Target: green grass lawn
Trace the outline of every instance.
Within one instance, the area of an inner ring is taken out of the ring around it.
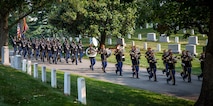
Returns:
[[[128,39],[127,36],[124,36],[126,45],[125,52],[126,61],[123,63],[126,64],[131,65],[131,62],[129,54],[130,48],[131,50],[132,41],[135,41],[135,45],[141,50],[142,55],[140,61],[141,64],[139,65],[142,67],[148,67],[148,65],[144,55],[146,51],[144,50],[143,49],[143,43],[146,42],[147,42],[149,48],[150,47],[154,50],[156,50],[157,46],[157,44],[161,43],[161,50],[169,50],[168,49],[168,44],[174,44],[174,42],[175,36],[180,36],[179,37],[179,41],[181,45],[181,50],[185,50],[185,47],[188,42],[188,39],[184,39],[183,36],[182,32],[180,31],[175,35],[174,36],[174,34],[170,36],[170,41],[172,42],[167,43],[157,42],[159,41],[155,42],[146,41],[146,37],[147,33],[154,32],[157,34],[157,39],[159,39],[159,35],[155,30],[151,29],[136,29],[134,35],[132,35],[131,39]],[[207,37],[202,37],[202,35],[201,34],[197,34],[194,36],[198,36],[199,41],[199,45],[197,45],[196,50],[198,54],[198,56],[192,62],[193,67],[192,68],[192,74],[198,75],[201,71],[200,68],[200,64],[197,60],[199,57],[203,49],[203,45],[204,47],[206,42]],[[157,59],[159,59],[157,64],[157,68],[161,70],[164,69],[163,63],[161,59],[162,53],[162,51],[160,52],[155,52],[155,55]],[[107,45],[107,39],[105,43],[107,48],[111,48],[115,47],[117,38],[113,37],[112,40],[112,45]],[[178,72],[182,71],[181,67],[180,60],[179,60],[176,65],[176,71]],[[108,61],[114,63],[116,62],[115,57],[113,54],[112,56],[108,58]],[[83,42],[85,46],[88,46],[89,42],[89,38],[83,38]],[[140,32],[142,36],[142,40],[138,40],[138,35]],[[100,60],[100,55],[99,55],[95,57],[98,59],[96,60]],[[180,54],[176,54],[174,55],[180,56]],[[83,57],[86,58],[88,57]]]
[[[71,77],[71,95],[66,97],[63,93],[63,72],[57,71],[57,88],[50,88],[50,70],[47,70],[47,83],[42,83],[40,79],[41,72],[41,68],[39,68],[39,79],[35,79],[31,76],[6,66],[0,65],[0,105],[3,106],[18,106],[16,105],[23,106],[69,106],[82,105],[77,102],[77,78],[81,76],[73,75]],[[165,105],[178,106],[190,106],[194,104],[194,101],[190,101],[176,98],[177,97],[168,96],[147,91],[121,85],[100,81],[90,78],[85,78],[86,82],[87,102],[87,106],[146,106],[161,106]]]

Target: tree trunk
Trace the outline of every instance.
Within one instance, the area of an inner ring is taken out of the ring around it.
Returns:
[[[106,35],[107,34],[103,34],[101,35],[100,46],[101,48],[101,45],[105,45]]]
[[[210,9],[211,7],[210,12],[211,10],[210,15],[210,21],[209,25],[210,25],[209,29],[208,38],[208,42],[206,50],[206,57],[205,62],[203,76],[204,74],[203,79],[203,81],[201,91],[199,98],[195,104],[195,106],[213,106],[213,77],[212,79],[213,75],[213,69],[212,65],[213,61],[213,48],[212,50],[213,46],[213,12],[211,6]]]
[[[9,14],[7,13],[3,14],[1,14],[0,17],[0,21],[1,19],[0,24],[0,41],[1,39],[0,44],[0,48],[1,50],[2,46],[8,46],[8,20]],[[0,59],[1,57],[1,51],[0,53]]]

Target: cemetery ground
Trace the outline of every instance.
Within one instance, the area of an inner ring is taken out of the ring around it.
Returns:
[[[63,94],[63,82],[64,72],[57,71],[57,88],[51,88],[50,83],[50,70],[47,69],[47,82],[42,84],[41,80],[41,68],[39,68],[39,78],[35,79],[31,76],[26,73],[24,73],[19,70],[14,69],[7,66],[0,65],[0,94],[0,106],[10,106],[14,105],[27,106],[27,105],[34,106],[56,106],[54,105],[63,106],[69,106],[82,105],[77,102],[77,78],[81,76],[72,74],[71,77],[71,95],[69,96]],[[194,101],[185,100],[176,97],[159,94],[147,91],[134,88],[116,84],[101,81],[91,78],[85,77],[86,82],[87,102],[87,106],[125,106],[152,105],[150,106],[157,105],[169,105],[176,106],[189,105],[193,105]]]
[[[184,38],[183,35],[182,30],[178,31],[179,32],[175,35],[176,34],[171,34],[169,38],[170,40],[170,42],[169,43],[163,42],[159,42],[159,36],[159,35],[155,30],[151,29],[136,29],[135,34],[131,36],[131,39],[128,39],[128,36],[124,36],[126,45],[125,50],[125,59],[124,64],[131,65],[131,62],[129,52],[131,50],[132,42],[133,41],[135,42],[136,48],[137,46],[140,50],[142,55],[140,61],[140,67],[144,67],[144,68],[148,67],[148,64],[146,60],[145,55],[146,50],[144,50],[144,42],[147,42],[147,47],[151,47],[155,52],[155,56],[158,60],[157,61],[157,69],[159,70],[163,70],[164,68],[163,61],[161,60],[162,58],[163,50],[168,50],[168,44],[175,44],[175,37],[178,36],[179,38],[179,44],[181,44],[181,50],[186,50],[185,47],[188,43],[188,38]],[[199,45],[196,45],[196,50],[198,54],[193,60],[192,63],[192,74],[197,75],[199,75],[201,72],[199,58],[203,50],[203,46],[207,45],[206,44],[206,42],[207,36],[203,37],[202,34],[196,34],[192,36],[198,36],[199,42],[198,40]],[[155,42],[149,41],[146,40],[147,36],[147,33],[152,33],[152,32],[156,33],[156,37],[158,40],[158,41]],[[108,45],[107,40],[106,41],[106,48],[115,48],[116,42],[116,38],[112,38],[112,45]],[[182,71],[181,62],[180,58],[176,64],[176,69],[177,73]],[[115,57],[113,54],[115,52],[112,52],[112,57],[111,55],[108,59],[108,62],[114,63],[116,62]],[[160,52],[156,51],[157,49],[157,44],[161,44],[161,50]],[[89,38],[83,38],[83,44],[85,41],[85,44],[89,44],[88,39]],[[138,34],[141,34],[142,36],[142,40],[139,40],[138,38]],[[100,55],[96,56],[97,61],[98,60],[101,60]],[[180,54],[173,54],[176,56],[180,57]],[[187,33],[190,33],[190,30],[187,30]],[[87,58],[86,56],[85,58]]]

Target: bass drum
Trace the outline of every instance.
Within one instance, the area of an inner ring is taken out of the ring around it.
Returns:
[[[89,57],[95,57],[97,54],[97,52],[92,53],[92,54],[88,52],[89,50],[89,48],[87,48],[86,51],[86,56]]]

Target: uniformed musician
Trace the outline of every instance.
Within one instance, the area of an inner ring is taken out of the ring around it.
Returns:
[[[102,69],[105,74],[106,70],[105,70],[107,66],[107,53],[104,43],[103,45],[102,43],[101,48],[99,52],[101,54],[102,68]]]
[[[116,75],[118,71],[119,73],[120,71],[120,76],[122,76],[122,72],[123,62],[123,57],[122,59],[123,55],[124,57],[123,50],[120,44],[119,43],[116,47],[115,54],[114,54],[116,57],[117,62],[117,66]]]
[[[82,62],[83,52],[83,45],[81,40],[79,40],[78,45],[79,58],[79,62],[81,63]]]
[[[167,78],[167,83],[172,80],[173,84],[174,86],[176,81],[175,78],[175,63],[177,62],[175,58],[174,56],[173,58],[173,54],[174,53],[170,52],[168,58],[167,56],[168,68],[170,75],[168,79]]]
[[[94,70],[94,66],[96,62],[95,55],[93,54],[96,54],[97,50],[94,48],[92,44],[91,43],[88,50],[88,54],[90,54],[90,58],[89,56],[90,62],[90,69],[93,70]]]
[[[191,61],[193,60],[191,55],[189,51],[186,51],[185,65],[187,71],[185,72],[187,72],[185,76],[183,77],[184,81],[186,77],[187,78],[188,76],[188,82],[191,82],[191,68],[192,66]]]
[[[141,54],[139,50],[139,49],[136,48],[136,46],[132,46],[132,50],[130,50],[130,55],[132,63],[132,64],[133,78],[135,74],[137,79],[138,77],[139,79],[139,74],[138,76],[139,72],[139,68],[140,60],[139,62]]]
[[[200,78],[203,78],[203,72],[204,68],[205,56],[205,52],[201,53],[199,60],[200,60],[201,72],[200,76],[199,74],[198,76],[198,80],[200,80]]]
[[[149,58],[149,64],[150,68],[149,77],[149,81],[154,75],[154,81],[157,81],[156,74],[157,66],[156,68],[157,59],[155,57],[153,52],[152,52]]]

